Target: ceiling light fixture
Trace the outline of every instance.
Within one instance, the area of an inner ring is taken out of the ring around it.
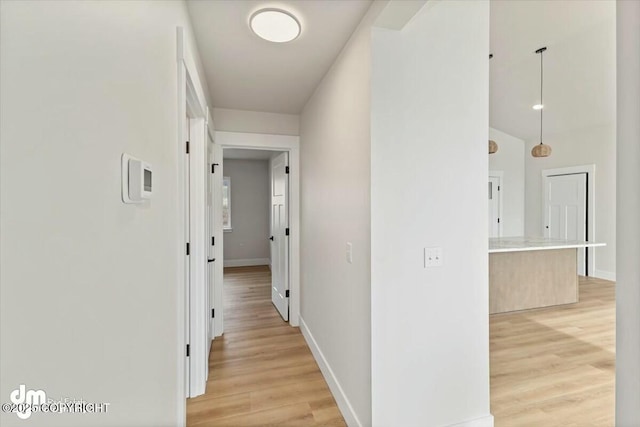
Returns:
[[[497,143],[493,140],[489,140],[488,143],[488,152],[489,154],[493,154],[497,152],[498,151],[498,147]]]
[[[493,140],[488,140],[488,152],[489,154],[493,154],[497,152],[498,151],[498,147],[497,143]],[[493,55],[491,52],[489,55],[489,59],[490,61],[493,57]]]
[[[543,84],[543,52],[547,50],[546,46],[535,51],[536,54],[540,54],[540,104],[541,108],[539,109],[540,113],[540,144],[538,144],[532,148],[531,153],[533,157],[548,157],[551,153],[551,148],[549,145],[543,144],[542,138],[543,126]]]
[[[250,19],[250,26],[254,33],[265,40],[277,43],[283,43],[291,41],[295,39],[300,35],[301,29],[299,21],[290,13],[279,9],[261,9],[253,14]]]
[[[541,110],[545,107],[541,104],[537,104],[532,107],[535,110]]]

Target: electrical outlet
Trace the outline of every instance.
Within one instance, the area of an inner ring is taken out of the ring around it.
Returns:
[[[351,264],[353,263],[353,258],[352,243],[348,242],[346,244],[346,261]]]
[[[423,252],[424,256],[424,268],[439,267],[443,265],[443,253],[442,248],[437,247],[435,248],[424,248]]]

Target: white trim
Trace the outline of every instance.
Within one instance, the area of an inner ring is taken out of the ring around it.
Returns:
[[[291,233],[289,238],[290,248],[289,255],[290,261],[289,265],[290,295],[290,317],[289,321],[291,326],[299,326],[300,306],[300,198],[299,190],[300,186],[300,171],[299,136],[294,136],[216,131],[216,144],[223,148],[235,148],[256,149],[278,151],[288,151],[290,171],[289,178],[289,226]]]
[[[208,371],[208,352],[209,340],[207,332],[207,325],[209,318],[206,275],[207,263],[207,248],[206,223],[207,165],[207,132],[204,116],[190,118],[190,151],[188,156],[190,176],[190,234],[189,238],[190,248],[189,262],[190,268],[190,300],[189,304],[190,338],[189,342],[190,346],[190,398],[205,394]],[[187,100],[191,98],[189,87],[191,82],[187,79]],[[188,111],[193,114],[190,108],[191,103],[187,102]]]
[[[256,266],[269,265],[270,261],[269,258],[257,258],[253,259],[244,259],[224,260],[224,267],[237,267],[252,266]]]
[[[597,241],[596,234],[596,225],[595,184],[595,164],[549,169],[545,169],[541,171],[542,187],[541,202],[541,221],[540,228],[542,235],[545,235],[545,211],[546,201],[545,199],[546,179],[551,176],[587,173],[587,194],[588,200],[587,211],[589,227],[589,232],[588,241]],[[588,273],[593,274],[596,270],[596,250],[589,251],[588,262]]]
[[[356,426],[361,427],[362,425],[350,402],[318,345],[311,332],[308,328],[302,317],[300,315],[300,329],[317,363],[344,418],[347,426],[352,427]],[[483,427],[485,426],[476,426]]]
[[[490,179],[492,177],[499,179],[499,188],[498,192],[499,200],[499,214],[498,216],[500,220],[499,224],[498,237],[503,237],[503,195],[502,197],[503,191],[503,186],[504,178],[503,180],[504,175],[504,171],[500,171],[490,170],[488,175]]]
[[[215,268],[214,293],[214,299],[216,307],[216,315],[214,319],[214,334],[216,337],[221,336],[224,332],[224,266],[222,262],[215,261]],[[217,207],[214,212],[221,212],[222,182],[222,178],[224,173],[222,160],[223,156],[222,148],[214,141],[213,145],[214,155],[214,159],[218,166],[216,166],[214,176],[215,183],[214,188],[214,205]],[[224,235],[222,219],[222,215],[215,215],[214,222],[214,235],[216,239],[214,250],[216,260],[224,260]]]
[[[185,254],[185,241],[193,241],[185,232],[187,222],[186,209],[186,161],[185,142],[187,137],[184,133],[187,115],[196,119],[198,127],[202,132],[197,133],[196,140],[200,139],[204,150],[206,150],[205,140],[207,108],[206,102],[193,57],[187,45],[183,27],[176,27],[177,92],[177,131],[176,178],[177,198],[175,206],[177,210],[176,254],[178,262],[176,279],[177,329],[177,395],[176,426],[184,426],[186,422],[186,396],[194,397],[194,392],[204,391],[208,367],[206,351],[208,340],[206,336],[206,322],[207,312],[189,314],[193,309],[192,298],[189,302],[191,308],[187,311],[187,275],[187,262]],[[202,324],[202,334],[196,329],[189,330],[191,318]],[[186,382],[185,373],[187,365],[191,367],[189,390],[184,387]],[[197,337],[202,335],[205,339],[194,348],[194,343],[187,334]],[[189,358],[185,358],[185,349],[188,342],[193,350],[201,348],[202,352],[192,351]],[[202,371],[197,375],[202,377],[194,384],[194,363],[201,365],[195,371]],[[204,354],[204,362],[198,364],[198,359],[203,358],[200,353]],[[188,261],[193,271],[193,256]],[[201,219],[204,226],[204,213]],[[205,323],[200,322],[202,316]],[[191,278],[193,286],[193,272]],[[202,287],[206,286],[203,280]],[[191,224],[192,229],[195,224]]]
[[[449,425],[443,427],[494,427],[494,419],[493,415],[489,414],[488,415],[478,418],[470,420],[464,421],[463,422]]]
[[[184,190],[185,186],[184,147],[185,136],[183,132],[185,127],[186,111],[186,68],[182,59],[184,55],[183,34],[183,29],[179,26],[176,31],[177,43],[176,51],[177,57],[177,135],[175,167],[177,172],[177,199],[175,205],[177,213],[176,248],[177,266],[176,285],[177,342],[177,394],[176,427],[182,427],[186,426],[186,397],[188,392],[185,387],[187,362],[185,356],[187,319],[185,278],[186,280],[186,266],[183,243],[185,236],[185,197]]]
[[[211,110],[207,105],[206,110],[206,116],[207,132],[211,139],[211,141],[215,143],[215,131],[213,119],[211,115]]]
[[[612,281],[616,282],[616,273],[602,270],[601,270],[596,269],[592,272],[591,277]]]

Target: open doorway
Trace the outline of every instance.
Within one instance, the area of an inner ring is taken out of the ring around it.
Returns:
[[[272,284],[273,301],[277,301],[276,296],[282,300],[286,298],[287,306],[280,305],[280,316],[289,322],[290,326],[299,327],[300,299],[300,212],[299,179],[300,175],[299,136],[246,133],[215,131],[215,147],[219,150],[222,161],[220,165],[220,201],[223,205],[222,195],[224,191],[222,184],[226,175],[229,189],[228,196],[227,214],[223,208],[218,216],[219,223],[216,229],[216,235],[223,236],[221,243],[218,247],[220,257],[224,259],[228,267],[239,266],[249,267],[259,265],[265,266],[270,273],[276,266],[276,261],[280,260],[279,270],[283,281]],[[227,250],[225,241],[236,232],[239,211],[235,204],[234,194],[236,187],[236,179],[228,175],[225,163],[237,160],[247,160],[251,159],[265,162],[262,167],[263,189],[266,188],[267,202],[261,202],[268,209],[266,230],[263,215],[261,233],[252,233],[255,239],[257,252],[233,252],[237,249],[247,249],[248,236],[237,232],[239,243],[231,251]],[[277,194],[286,194],[286,207],[280,207],[278,212],[283,214],[275,218],[280,221],[276,224],[272,224],[273,198],[269,193],[275,190]],[[216,282],[215,294],[219,301],[224,301],[224,279]],[[216,315],[220,311],[220,335],[225,329],[224,304],[217,304]],[[278,185],[272,185],[272,174],[279,170],[282,188]],[[275,248],[281,248],[286,250],[282,257],[276,257]],[[223,218],[228,215],[227,228],[232,230],[224,231]],[[277,245],[278,240],[286,245]],[[264,174],[266,163],[268,174]],[[223,159],[227,153],[228,159]]]
[[[222,214],[224,234],[224,265],[226,269],[259,266],[267,267],[270,273],[272,303],[286,322],[289,318],[289,194],[289,176],[288,153],[274,150],[258,150],[230,148],[224,149]]]
[[[615,356],[616,138],[616,36],[615,2],[509,2],[491,1],[490,109],[489,138],[497,144],[488,155],[488,170],[503,170],[501,186],[504,207],[500,220],[504,232],[501,237],[490,239],[489,256],[491,407],[496,426],[519,425],[560,426],[570,424],[614,425]],[[536,149],[543,141],[552,151],[544,156]],[[597,58],[592,55],[593,51],[607,52]],[[537,22],[534,29],[526,23]],[[495,233],[490,224],[489,236]]]

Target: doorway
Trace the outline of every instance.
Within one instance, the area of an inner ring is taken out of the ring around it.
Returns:
[[[178,395],[178,411],[181,420],[186,409],[186,398],[191,398],[205,393],[208,370],[208,359],[212,336],[209,321],[211,314],[209,307],[211,297],[207,267],[208,247],[207,200],[208,182],[207,177],[208,145],[213,137],[212,123],[190,54],[184,43],[184,30],[177,27],[177,47],[178,51],[177,74],[178,93],[177,102],[178,119],[177,148],[177,180],[178,196],[175,206],[179,223],[177,253],[178,257],[177,280],[180,284],[177,299],[179,325],[178,332],[178,384],[184,384]]]
[[[285,277],[286,282],[282,282],[276,285],[277,292],[272,290],[273,297],[282,294],[287,303],[287,307],[281,306],[282,310],[278,310],[284,319],[289,321],[290,326],[299,327],[300,299],[300,257],[299,253],[300,243],[300,219],[299,172],[300,168],[299,151],[299,136],[246,133],[215,131],[215,145],[226,153],[233,149],[246,154],[262,151],[269,153],[269,160],[274,153],[286,153],[286,164],[281,164],[284,168],[287,183],[286,222],[282,216],[281,228],[284,228],[284,235],[280,238],[288,243],[283,249],[289,253],[281,259],[283,263],[280,267],[284,272],[281,277]],[[217,234],[226,236],[235,232],[235,218],[237,213],[234,209],[234,181],[232,177],[229,181],[230,188],[231,212],[230,227],[234,230],[224,233],[221,220]],[[267,234],[263,236],[263,242],[267,242],[268,252],[268,260],[265,264],[271,265],[273,270],[271,247],[273,243],[269,237],[274,236],[274,243],[277,235],[271,234],[270,225]],[[223,300],[224,287],[221,281],[215,283],[216,291],[216,296],[221,295],[219,301]],[[221,167],[223,177],[227,175],[224,162]],[[216,308],[216,318],[219,310],[223,311],[224,307],[219,304]],[[269,201],[266,208],[271,212],[272,208]],[[268,224],[272,224],[269,212]],[[225,242],[219,246],[226,247]],[[220,314],[224,319],[224,311]],[[222,219],[222,212],[218,216]]]
[[[222,207],[224,246],[224,265],[227,269],[241,267],[264,266],[270,270],[270,292],[272,303],[285,321],[289,320],[290,275],[289,266],[289,175],[288,152],[269,150],[261,150],[226,148],[223,152],[223,174]]]

